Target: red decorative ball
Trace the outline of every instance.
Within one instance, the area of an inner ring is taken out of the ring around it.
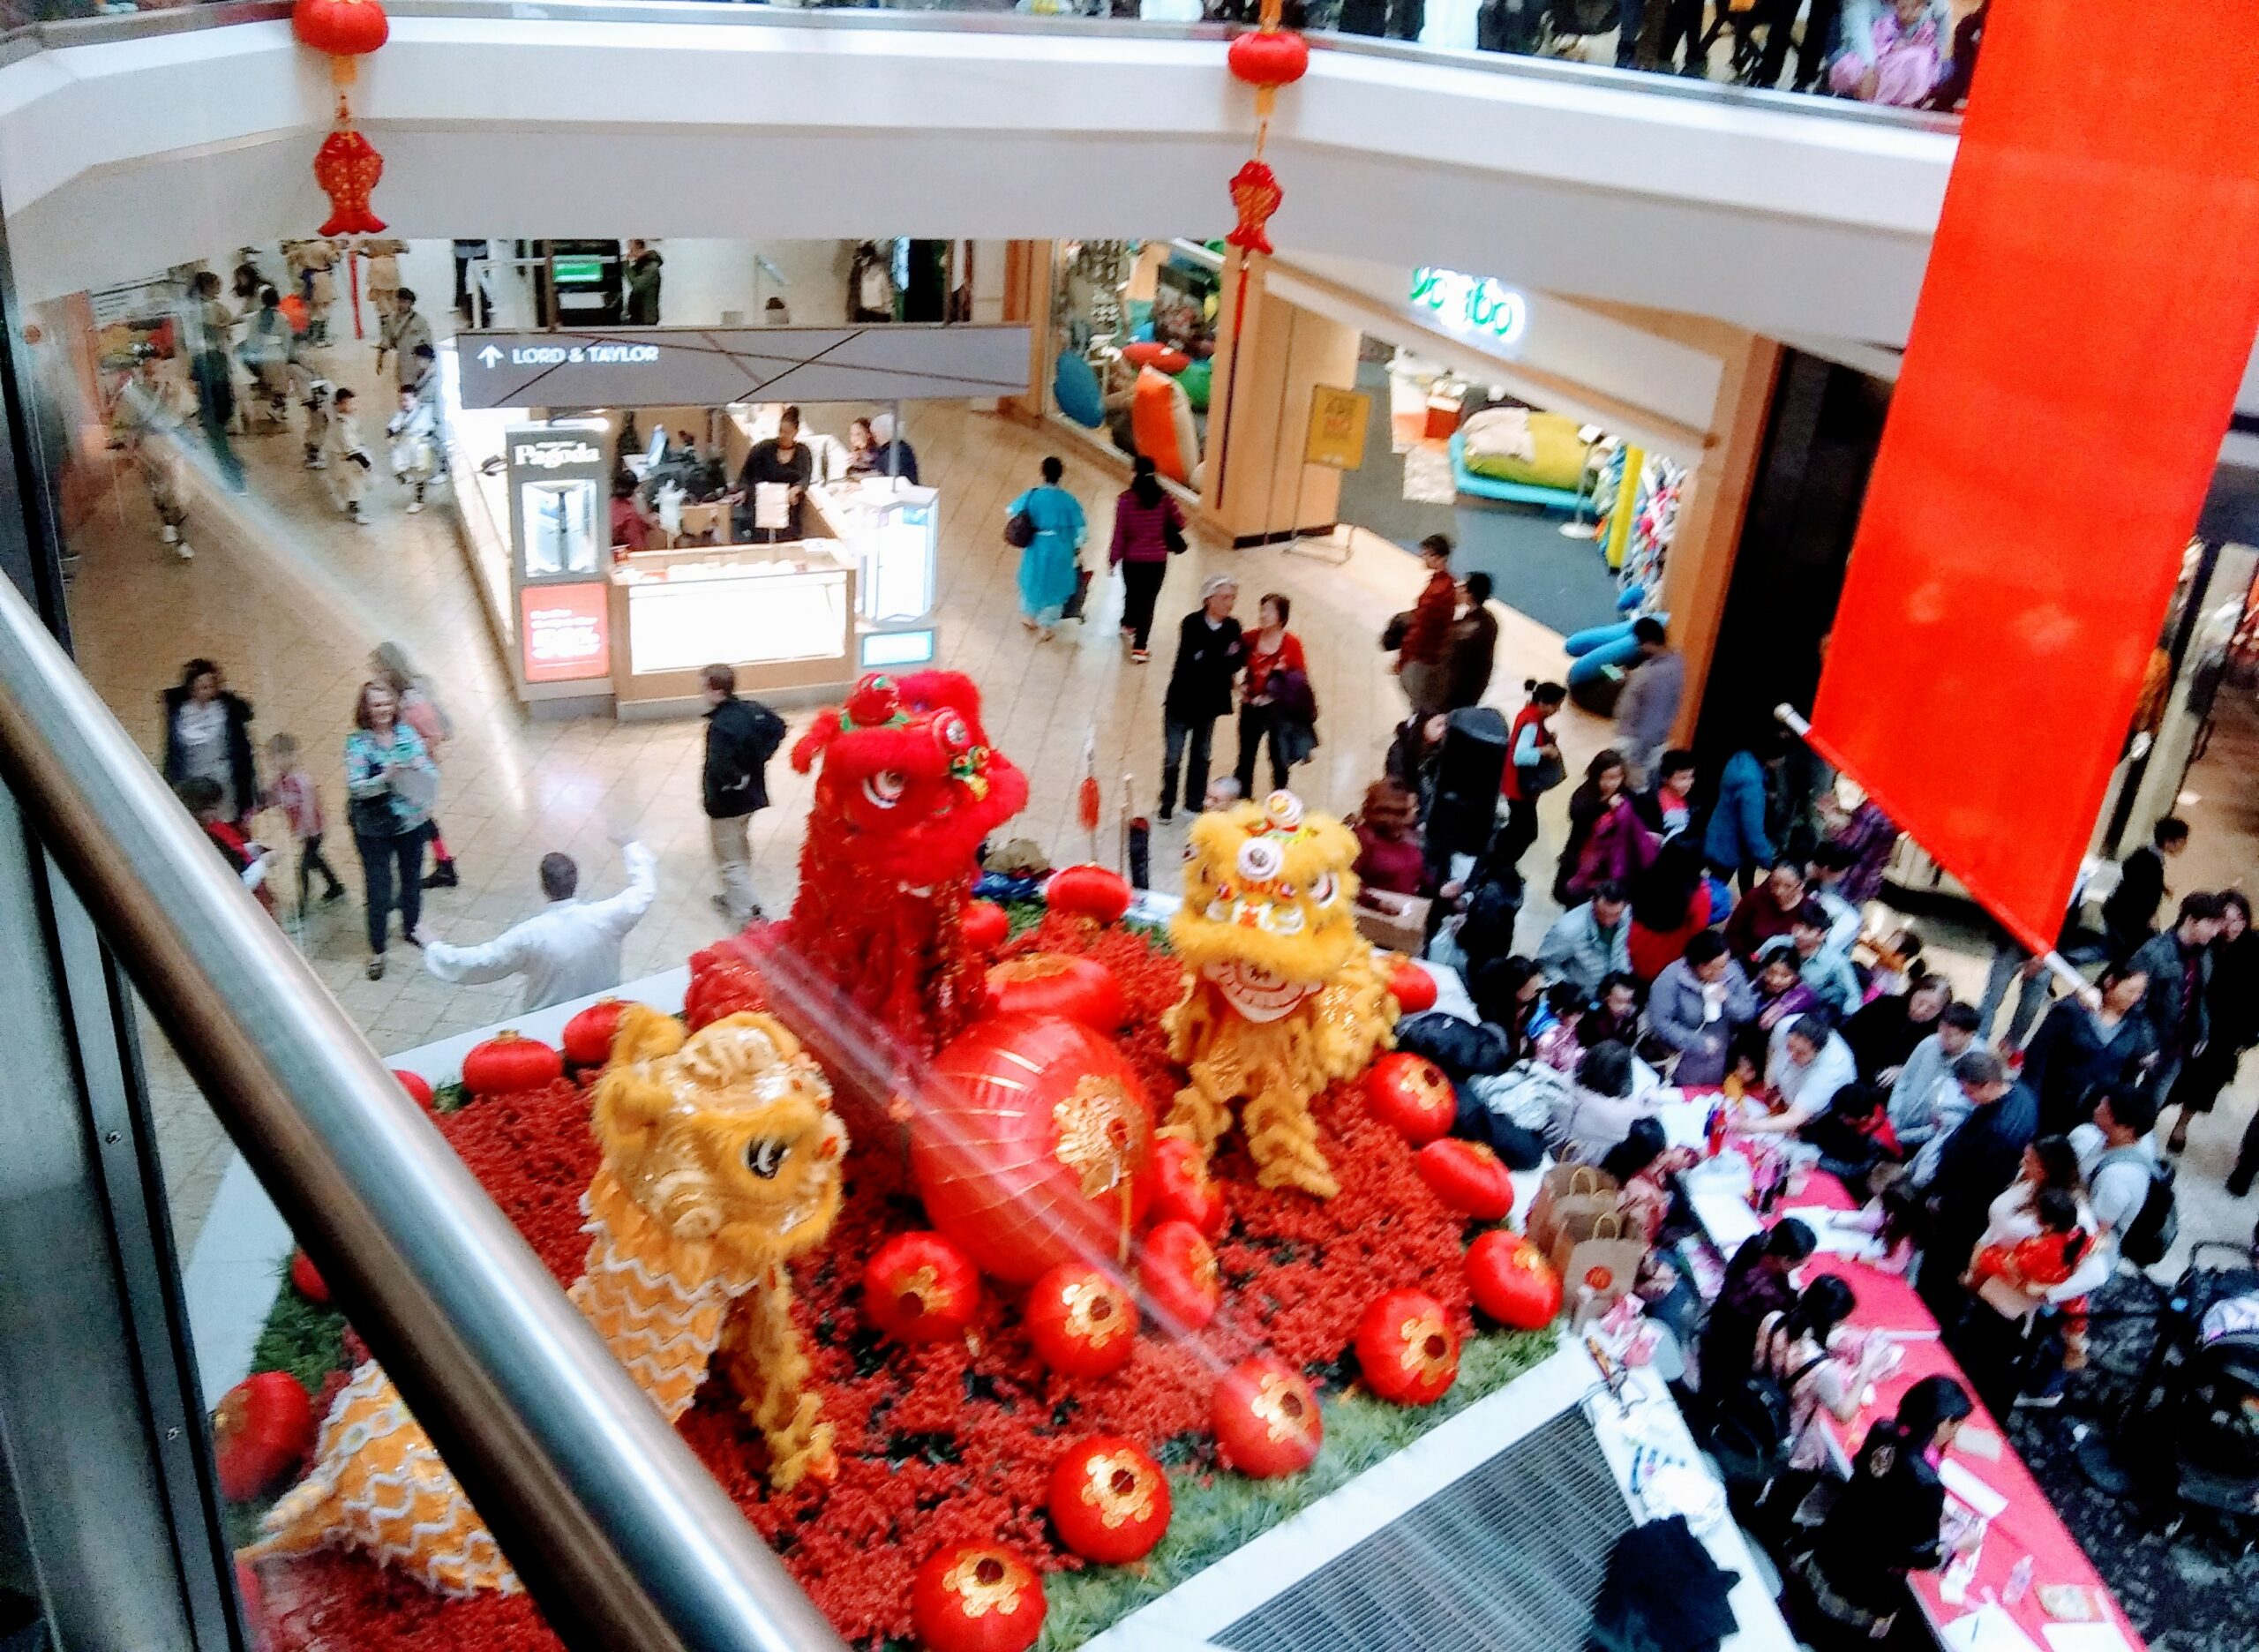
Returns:
[[[474,1048],[464,1058],[462,1079],[465,1090],[474,1096],[513,1093],[537,1089],[563,1078],[563,1059],[559,1050],[548,1044],[507,1031]]]
[[[606,998],[579,1011],[566,1023],[560,1038],[566,1062],[575,1068],[601,1067],[609,1061],[619,1025],[627,1003],[620,999]]]
[[[980,1287],[977,1271],[959,1248],[936,1232],[909,1232],[890,1237],[870,1258],[863,1273],[865,1318],[883,1333],[904,1343],[921,1344],[960,1336],[978,1310]]]
[[[1044,889],[1045,902],[1054,911],[1088,917],[1103,925],[1117,922],[1127,912],[1134,895],[1129,882],[1118,874],[1093,863],[1068,867],[1054,873]]]
[[[1140,1317],[1133,1296],[1103,1272],[1084,1264],[1067,1262],[1048,1271],[1032,1287],[1023,1317],[1037,1357],[1052,1370],[1070,1378],[1097,1378],[1115,1372],[1128,1362],[1136,1348]]]
[[[965,905],[960,924],[961,935],[966,945],[978,954],[991,953],[1002,944],[1009,935],[1009,916],[1002,905],[988,900],[973,900]]]
[[[1435,1140],[1448,1133],[1458,1110],[1454,1088],[1443,1070],[1423,1056],[1394,1050],[1377,1058],[1365,1076],[1364,1086],[1370,1113],[1398,1131],[1416,1145]]]
[[[1382,1398],[1404,1405],[1430,1405],[1448,1390],[1458,1375],[1460,1343],[1441,1303],[1423,1292],[1397,1289],[1375,1299],[1362,1316],[1355,1341],[1366,1385]]]
[[[1110,1036],[1121,1026],[1124,1013],[1123,993],[1117,977],[1103,965],[1089,957],[1057,953],[1032,953],[1001,961],[990,966],[985,978],[990,1003],[994,1012],[1064,1017]]]
[[[1011,1551],[994,1543],[978,1543],[946,1549],[931,1557],[917,1572],[911,1592],[912,1621],[918,1641],[930,1652],[1024,1652],[1039,1636],[1047,1608],[1039,1575]]]
[[[1190,1144],[1177,1138],[1162,1138],[1155,1140],[1148,1178],[1151,1190],[1150,1215],[1157,1221],[1179,1221],[1190,1224],[1205,1237],[1212,1240],[1221,1232],[1228,1210],[1220,1185],[1210,1175],[1203,1153]]]
[[[1508,1168],[1487,1144],[1447,1138],[1423,1145],[1414,1157],[1416,1170],[1431,1192],[1451,1211],[1483,1220],[1502,1220],[1512,1212],[1515,1194]]]
[[[435,1112],[435,1102],[432,1086],[418,1074],[404,1070],[390,1070],[393,1076],[405,1092],[427,1113]]]
[[[1500,1228],[1480,1235],[1466,1254],[1465,1273],[1475,1303],[1487,1316],[1512,1329],[1536,1330],[1550,1323],[1559,1311],[1563,1298],[1562,1286],[1549,1260],[1524,1238]]]
[[[311,1401],[304,1387],[289,1372],[269,1370],[253,1374],[228,1392],[214,1415],[213,1430],[215,1465],[220,1489],[228,1500],[240,1502],[260,1497],[296,1472],[315,1443],[317,1429]]]
[[[1300,34],[1287,30],[1247,32],[1234,37],[1227,50],[1227,64],[1231,73],[1242,82],[1260,87],[1273,87],[1290,84],[1302,79],[1309,68],[1310,50],[1307,41]]]
[[[1211,1322],[1221,1304],[1222,1283],[1214,1253],[1197,1228],[1185,1220],[1167,1220],[1155,1225],[1145,1237],[1138,1271],[1141,1289],[1156,1310],[1190,1330],[1200,1330]]]
[[[1315,1461],[1323,1441],[1324,1421],[1315,1392],[1303,1376],[1274,1358],[1257,1355],[1234,1367],[1219,1379],[1212,1404],[1212,1424],[1225,1465],[1253,1478],[1280,1477],[1300,1472]]]
[[[1124,1565],[1147,1555],[1165,1533],[1171,1517],[1172,1503],[1167,1477],[1158,1463],[1139,1446],[1127,1438],[1092,1436],[1069,1447],[1055,1465],[1050,1482],[1048,1505],[1053,1522],[1066,1547],[1083,1558],[1107,1565]]]
[[[305,1300],[319,1305],[327,1305],[331,1299],[326,1283],[306,1254],[302,1250],[294,1251],[289,1269],[289,1277],[293,1287]]]
[[[934,1084],[915,1099],[911,1124],[912,1166],[928,1217],[987,1274],[1023,1284],[1062,1263],[1096,1254],[1127,1258],[1128,1241],[1145,1209],[1153,1128],[1151,1109],[1135,1070],[1114,1042],[1078,1022],[1003,1015],[981,1021],[940,1050],[933,1062]]]
[[[302,42],[332,56],[356,56],[373,52],[386,43],[388,37],[388,19],[377,0],[296,0],[292,17],[294,33]]]
[[[870,727],[889,723],[901,710],[899,687],[895,680],[883,672],[870,672],[859,679],[846,700],[844,710],[845,717],[857,726]]]
[[[1415,961],[1400,955],[1392,955],[1389,965],[1387,989],[1396,1001],[1400,1013],[1406,1017],[1434,1010],[1439,997],[1436,980]]]

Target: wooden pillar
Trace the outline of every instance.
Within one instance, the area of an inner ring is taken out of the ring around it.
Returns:
[[[998,400],[997,412],[1032,422],[1043,418],[1055,349],[1051,325],[1054,282],[1054,244],[1048,241],[1017,240],[1006,244],[1002,320],[1030,326],[1029,389]]]
[[[1689,744],[1700,710],[1703,691],[1712,669],[1720,626],[1760,455],[1782,349],[1775,341],[1744,333],[1722,351],[1724,364],[1702,459],[1686,480],[1658,605],[1670,616],[1670,641],[1685,658],[1687,689],[1671,736],[1675,744]]]
[[[1325,532],[1334,524],[1339,510],[1340,475],[1330,468],[1302,462],[1311,393],[1320,384],[1348,388],[1355,384],[1358,331],[1266,292],[1260,272],[1251,274],[1243,257],[1235,251],[1226,264],[1205,458],[1203,514],[1212,525],[1241,544],[1284,538],[1298,531]]]

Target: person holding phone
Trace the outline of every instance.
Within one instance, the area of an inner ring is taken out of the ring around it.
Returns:
[[[384,977],[390,915],[396,905],[404,935],[414,942],[421,919],[422,859],[439,777],[421,737],[400,715],[398,697],[387,684],[373,680],[363,684],[344,749],[349,818],[364,874],[366,933],[370,955],[364,973],[371,981]]]

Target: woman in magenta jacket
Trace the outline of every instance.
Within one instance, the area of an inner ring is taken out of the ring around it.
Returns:
[[[1182,517],[1175,501],[1162,487],[1151,458],[1137,457],[1131,485],[1118,497],[1108,565],[1120,567],[1125,589],[1121,632],[1130,645],[1132,662],[1145,663],[1150,657],[1148,645],[1159,592],[1164,581],[1169,554],[1184,544]]]

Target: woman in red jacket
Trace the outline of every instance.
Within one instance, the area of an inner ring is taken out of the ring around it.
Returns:
[[[1251,798],[1258,748],[1268,741],[1273,790],[1287,788],[1292,761],[1284,740],[1282,690],[1288,672],[1301,680],[1294,687],[1299,695],[1307,695],[1308,669],[1301,640],[1287,628],[1291,602],[1281,593],[1267,593],[1260,599],[1258,628],[1247,636],[1236,774],[1242,798]]]
[[[1566,691],[1559,683],[1526,680],[1527,702],[1510,724],[1507,739],[1507,759],[1500,787],[1509,812],[1493,845],[1493,857],[1513,868],[1538,837],[1537,800],[1562,778],[1561,757],[1549,721],[1566,700]]]

